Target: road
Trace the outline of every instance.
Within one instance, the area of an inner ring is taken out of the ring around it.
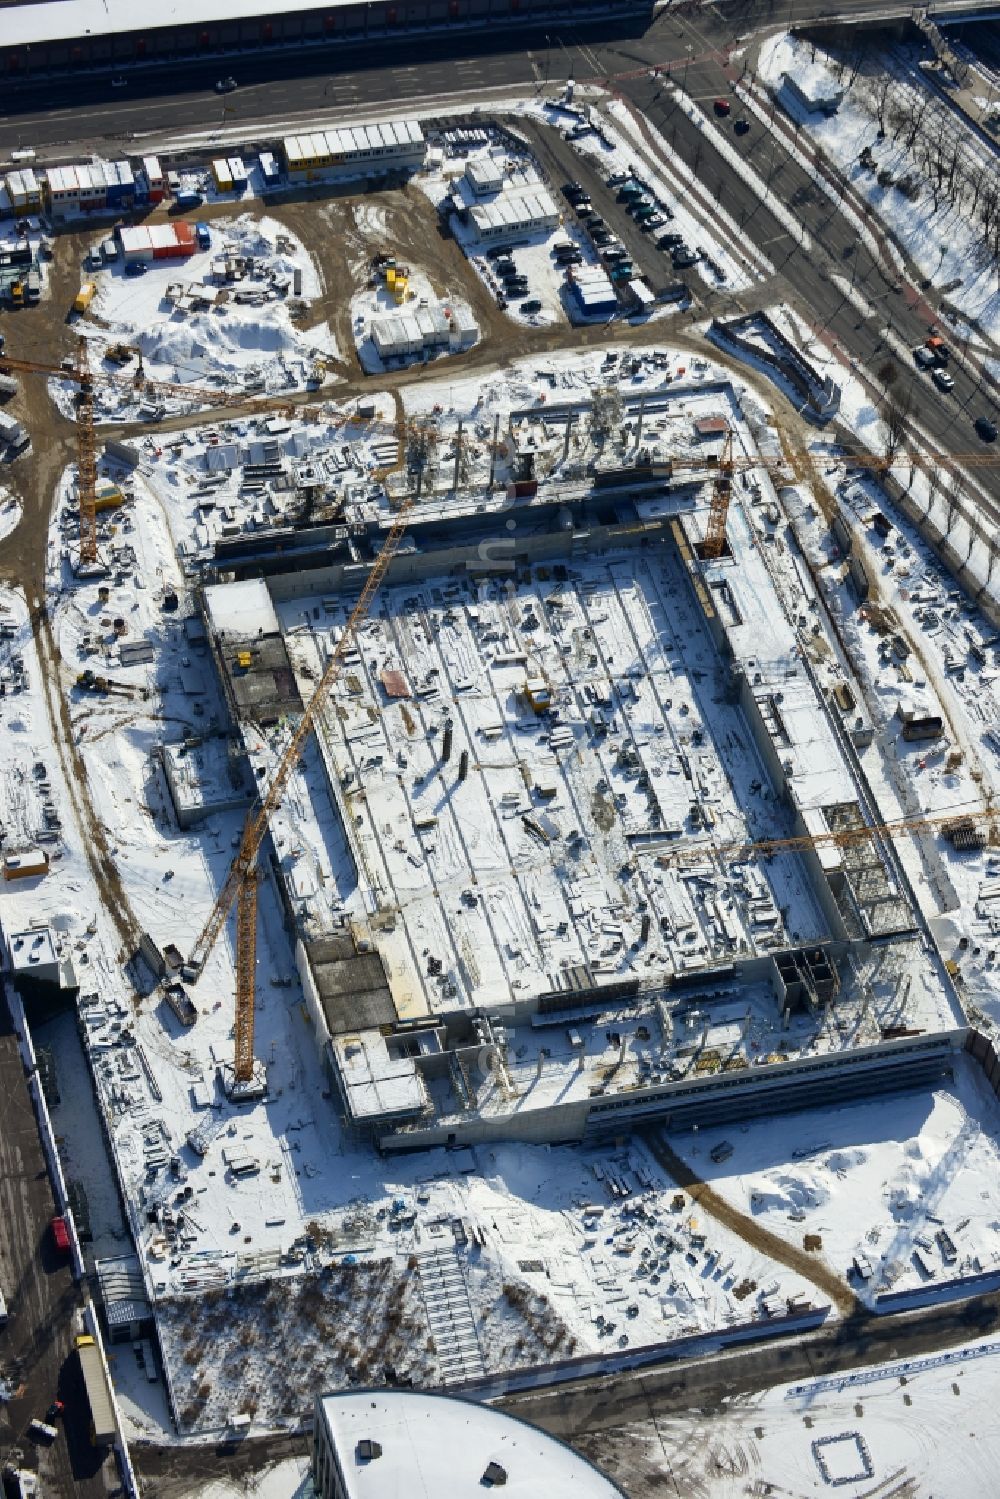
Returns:
[[[56,1254],[48,1228],[55,1206],[23,1068],[4,996],[0,995],[0,1276],[11,1319],[0,1331],[0,1367],[19,1391],[9,1403],[0,1404],[0,1463],[11,1460],[39,1470],[43,1492],[101,1499],[117,1481],[113,1458],[105,1466],[89,1440],[89,1419],[77,1360],[73,1352],[73,1318],[82,1303],[67,1260]],[[37,1446],[25,1434],[31,1418],[43,1416],[57,1394],[66,1403],[66,1414],[55,1443]]]
[[[395,42],[273,54],[247,54],[223,63],[218,58],[131,69],[126,89],[113,90],[107,78],[52,80],[26,86],[6,83],[0,133],[0,155],[25,144],[41,149],[52,143],[91,145],[128,136],[213,127],[270,124],[298,115],[320,116],[363,105],[368,117],[377,116],[379,105],[508,87],[563,82],[570,75],[581,83],[596,75],[625,73],[640,67],[681,62],[707,48],[721,47],[737,37],[832,15],[857,16],[876,13],[872,0],[841,0],[835,10],[818,0],[785,0],[779,9],[773,0],[737,0],[732,4],[683,15],[677,5],[663,9],[651,24],[638,31],[634,20],[581,26],[557,20],[531,29],[462,32],[434,37],[402,36]],[[222,98],[213,92],[220,73],[234,73],[241,87]],[[910,5],[892,4],[877,9],[878,16],[910,15]]]
[[[794,0],[778,14],[768,0],[747,0],[731,8],[665,9],[641,35],[620,23],[610,34],[561,26],[557,35],[527,35],[515,49],[508,32],[408,41],[404,58],[386,45],[338,55],[337,71],[327,72],[328,56],[313,53],[239,59],[239,90],[221,99],[210,91],[219,61],[184,68],[184,86],[178,93],[176,74],[137,74],[113,98],[107,82],[61,84],[42,101],[37,92],[5,97],[6,119],[0,123],[0,152],[20,143],[43,147],[52,142],[127,145],[134,152],[164,133],[204,131],[216,126],[253,136],[290,120],[349,114],[361,107],[368,117],[408,99],[461,99],[554,85],[570,74],[578,80],[613,78],[621,94],[644,114],[700,179],[707,197],[719,201],[776,269],[775,283],[749,301],[784,297],[862,366],[877,371],[891,356],[886,330],[911,347],[926,337],[935,299],[929,290],[909,292],[872,259],[853,226],[786,151],[779,133],[756,124],[742,139],[725,126],[728,139],[768,183],[765,202],[715,148],[715,123],[706,135],[687,118],[670,83],[650,76],[650,66],[669,67],[688,93],[711,117],[710,101],[730,90],[725,50],[741,39],[823,13],[816,0]],[[955,392],[945,398],[907,361],[896,361],[897,390],[912,402],[914,416],[942,451],[977,451],[973,420],[981,414],[997,415],[996,401],[974,377],[957,368]],[[813,238],[815,247],[804,251],[766,204],[772,196],[782,199]],[[851,280],[873,313],[860,317],[842,289]],[[1000,472],[984,471],[977,482],[1000,501]],[[865,0],[843,0],[839,15],[869,14]],[[651,255],[647,244],[635,247],[644,266]]]

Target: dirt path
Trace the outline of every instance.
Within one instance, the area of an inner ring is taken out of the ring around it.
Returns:
[[[643,1133],[644,1142],[666,1172],[697,1202],[701,1209],[752,1247],[797,1274],[820,1290],[845,1318],[857,1315],[863,1309],[850,1289],[817,1255],[791,1245],[734,1207],[710,1186],[699,1178],[666,1142],[659,1130],[648,1130]]]

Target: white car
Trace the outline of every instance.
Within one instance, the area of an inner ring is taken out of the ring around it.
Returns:
[[[932,371],[931,378],[936,387],[943,392],[949,392],[953,390],[955,385],[955,381],[953,376],[945,370],[938,368]]]

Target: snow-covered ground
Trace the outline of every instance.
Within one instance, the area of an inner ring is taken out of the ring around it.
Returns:
[[[791,1151],[787,1119],[762,1120],[718,1128],[675,1139],[675,1150],[728,1201],[792,1245],[810,1247],[865,1299],[887,1290],[900,1291],[1000,1268],[1000,1172],[1000,1107],[975,1063],[963,1058],[954,1070],[954,1082],[930,1092],[918,1091],[797,1114]],[[725,1141],[734,1148],[723,1164],[714,1164],[711,1152]],[[868,1263],[864,1278],[853,1268],[857,1260]]]
[[[898,132],[891,126],[880,140],[879,111],[880,79],[891,80],[881,72],[878,76],[862,74],[847,91],[835,114],[829,117],[802,109],[784,88],[777,96],[783,107],[823,150],[854,188],[868,202],[926,276],[948,296],[948,301],[995,339],[1000,337],[1000,290],[997,279],[995,251],[973,219],[972,186],[959,184],[960,202],[951,203],[952,193],[938,189],[938,204],[935,208],[935,170],[918,157],[910,143],[912,131],[904,125]],[[782,34],[762,44],[758,78],[776,91],[786,71],[824,95],[843,88],[833,59],[807,42]],[[923,131],[947,135],[960,128],[945,104],[931,97],[927,108],[927,87],[903,74],[892,86],[902,99],[910,97],[914,116],[924,110]],[[967,131],[964,150],[982,158],[980,176],[990,175],[994,156]],[[859,159],[868,147],[878,170],[867,169]],[[897,184],[906,178],[913,186],[904,193]],[[878,179],[883,172],[888,178],[883,186]]]
[[[21,518],[23,508],[19,499],[8,491],[0,488],[0,541],[11,535],[18,525]]]
[[[657,1410],[654,1420],[629,1425],[584,1441],[584,1449],[622,1484],[636,1483],[635,1492],[655,1492],[661,1484],[670,1492],[708,1499],[742,1499],[747,1493],[804,1496],[833,1492],[856,1497],[879,1494],[947,1499],[986,1499],[994,1493],[1000,1442],[993,1409],[1000,1366],[1000,1341],[991,1336],[942,1351],[772,1388],[759,1394],[731,1396],[712,1412]],[[639,1474],[649,1474],[648,1487],[639,1488]]]

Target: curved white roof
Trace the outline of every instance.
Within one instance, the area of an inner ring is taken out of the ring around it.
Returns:
[[[376,1390],[329,1395],[318,1402],[323,1422],[337,1454],[349,1499],[442,1499],[484,1499],[483,1477],[492,1461],[502,1468],[507,1480],[496,1489],[506,1499],[621,1499],[622,1491],[568,1446],[529,1424],[490,1407],[451,1397],[406,1390]],[[376,1442],[382,1450],[378,1457],[364,1457],[366,1442]]]
[[[5,46],[35,44],[47,41],[102,36],[188,24],[203,24],[317,10],[326,11],[356,2],[352,0],[163,0],[152,14],[136,8],[133,0],[41,0],[37,3],[6,6],[2,8],[3,24],[0,41]]]

